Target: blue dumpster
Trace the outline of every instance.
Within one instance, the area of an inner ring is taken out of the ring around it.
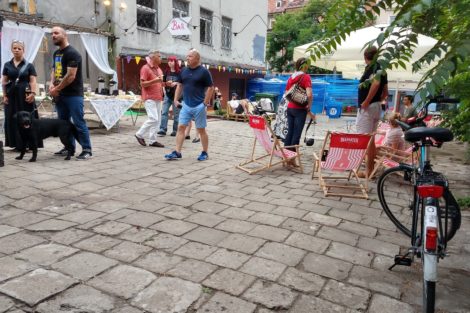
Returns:
[[[313,102],[311,108],[311,112],[317,114],[322,113],[324,109],[324,107],[326,100],[327,95],[326,92],[326,88],[330,84],[322,80],[314,79],[312,80],[312,84]]]
[[[342,109],[342,103],[336,102],[331,102],[327,104],[326,109],[326,113],[329,118],[339,118],[341,117]]]

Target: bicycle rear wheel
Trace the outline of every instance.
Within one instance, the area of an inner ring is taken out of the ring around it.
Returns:
[[[445,221],[445,216],[446,200],[447,198],[448,212],[447,224],[448,222],[446,242],[450,241],[454,236],[461,225],[461,214],[459,206],[456,200],[452,194],[449,190],[445,190],[444,197],[438,198],[440,210],[440,216],[442,223],[443,228]]]
[[[407,236],[411,237],[412,220],[412,216],[414,204],[414,187],[412,182],[413,176],[413,170],[411,167],[400,166],[388,169],[386,169],[377,181],[378,194],[380,202],[384,211],[397,228]]]
[[[423,312],[428,313],[434,313],[435,311],[435,294],[436,282],[431,281],[427,281],[423,279]]]

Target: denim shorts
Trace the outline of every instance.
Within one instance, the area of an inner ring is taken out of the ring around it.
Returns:
[[[180,112],[179,117],[179,124],[182,125],[186,125],[186,126],[193,120],[195,121],[195,125],[198,129],[202,128],[206,128],[207,124],[207,120],[206,107],[204,103],[202,103],[195,107],[189,107],[188,105],[184,104]]]

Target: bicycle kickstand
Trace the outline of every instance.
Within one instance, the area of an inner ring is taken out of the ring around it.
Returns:
[[[409,250],[406,254],[402,255],[396,255],[394,259],[394,264],[390,267],[387,269],[391,271],[396,265],[411,266],[412,260],[409,256],[412,252],[410,251]]]

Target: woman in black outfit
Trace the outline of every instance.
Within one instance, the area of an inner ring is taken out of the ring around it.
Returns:
[[[13,40],[11,46],[11,50],[13,54],[13,58],[4,64],[2,76],[3,100],[5,116],[5,146],[17,148],[20,143],[16,122],[13,116],[19,111],[25,111],[32,112],[36,109],[35,102],[36,78],[37,74],[33,65],[25,60],[24,55],[25,46],[23,41]],[[38,118],[37,109],[33,115]],[[39,146],[42,147],[42,142]]]

